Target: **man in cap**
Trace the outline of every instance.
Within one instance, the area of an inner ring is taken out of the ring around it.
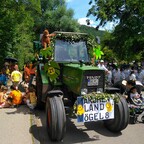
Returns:
[[[98,68],[105,70],[106,73],[108,73],[108,69],[106,68],[104,64],[104,60],[100,60],[99,65],[98,63]]]

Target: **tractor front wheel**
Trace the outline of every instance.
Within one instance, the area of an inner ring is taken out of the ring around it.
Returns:
[[[46,122],[48,133],[49,136],[52,141],[61,141],[63,139],[66,129],[66,119],[65,110],[62,99],[60,98],[62,97],[53,96],[55,97],[47,97],[46,106]]]
[[[129,122],[129,110],[128,105],[125,99],[126,98],[124,98],[121,96],[119,96],[119,101],[117,104],[115,101],[114,109],[115,107],[114,114],[114,119],[106,120],[104,121],[105,127],[109,130],[113,132],[119,132],[127,127],[127,126]]]

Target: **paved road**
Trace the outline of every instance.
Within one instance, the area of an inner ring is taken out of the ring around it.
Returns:
[[[142,123],[138,123],[134,125],[128,125],[128,127],[120,133],[115,134],[110,132],[103,126],[103,122],[80,123],[76,123],[76,119],[72,118],[67,118],[67,131],[64,138],[63,142],[51,142],[48,137],[47,134],[45,122],[45,112],[43,111],[36,110],[32,112],[25,106],[24,105],[17,108],[0,109],[0,143],[3,144],[57,144],[144,144],[144,137],[143,139],[144,131],[144,124]]]
[[[31,129],[31,117],[32,117],[31,113],[28,108],[24,107],[26,106],[22,106],[18,108],[14,108],[0,109],[0,144],[33,144],[33,139],[30,131]]]
[[[100,122],[82,123],[78,123],[77,124],[76,119],[73,119],[67,118],[67,131],[64,138],[63,142],[59,142],[59,143],[55,142],[55,144],[62,144],[60,143],[66,144],[144,144],[143,133],[144,135],[144,124],[142,123],[138,123],[134,125],[130,125],[130,123],[127,128],[121,132],[116,134],[112,133],[105,128],[102,121]],[[45,121],[45,112],[43,111],[35,111],[35,123],[37,123],[37,127],[35,124],[34,129],[38,130],[39,135],[33,135],[36,141],[36,143],[34,144],[53,144],[53,142],[51,142],[47,136]]]

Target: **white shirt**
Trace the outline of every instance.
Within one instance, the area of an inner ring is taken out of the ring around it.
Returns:
[[[144,83],[144,70],[142,70],[139,75],[139,82],[140,80],[143,85]]]
[[[136,75],[134,74],[132,74],[129,76],[129,80],[134,80],[135,82],[136,79]]]
[[[115,83],[121,80],[121,73],[119,69],[117,71],[116,69],[113,73],[113,79],[114,83]]]
[[[108,70],[105,66],[104,64],[100,64],[99,62],[98,67],[98,68],[103,69],[103,70],[108,71]]]

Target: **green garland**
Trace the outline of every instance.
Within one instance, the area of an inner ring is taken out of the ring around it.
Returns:
[[[82,40],[87,41],[88,35],[86,34],[81,34],[67,33],[60,33],[56,35],[55,38],[59,38],[58,39],[70,42],[77,42]]]
[[[87,98],[92,102],[96,100],[106,99],[105,100],[112,98],[117,104],[119,101],[119,95],[117,94],[112,94],[104,93],[100,93],[92,92],[92,93],[84,95],[85,96],[81,96],[85,99],[87,99]]]

